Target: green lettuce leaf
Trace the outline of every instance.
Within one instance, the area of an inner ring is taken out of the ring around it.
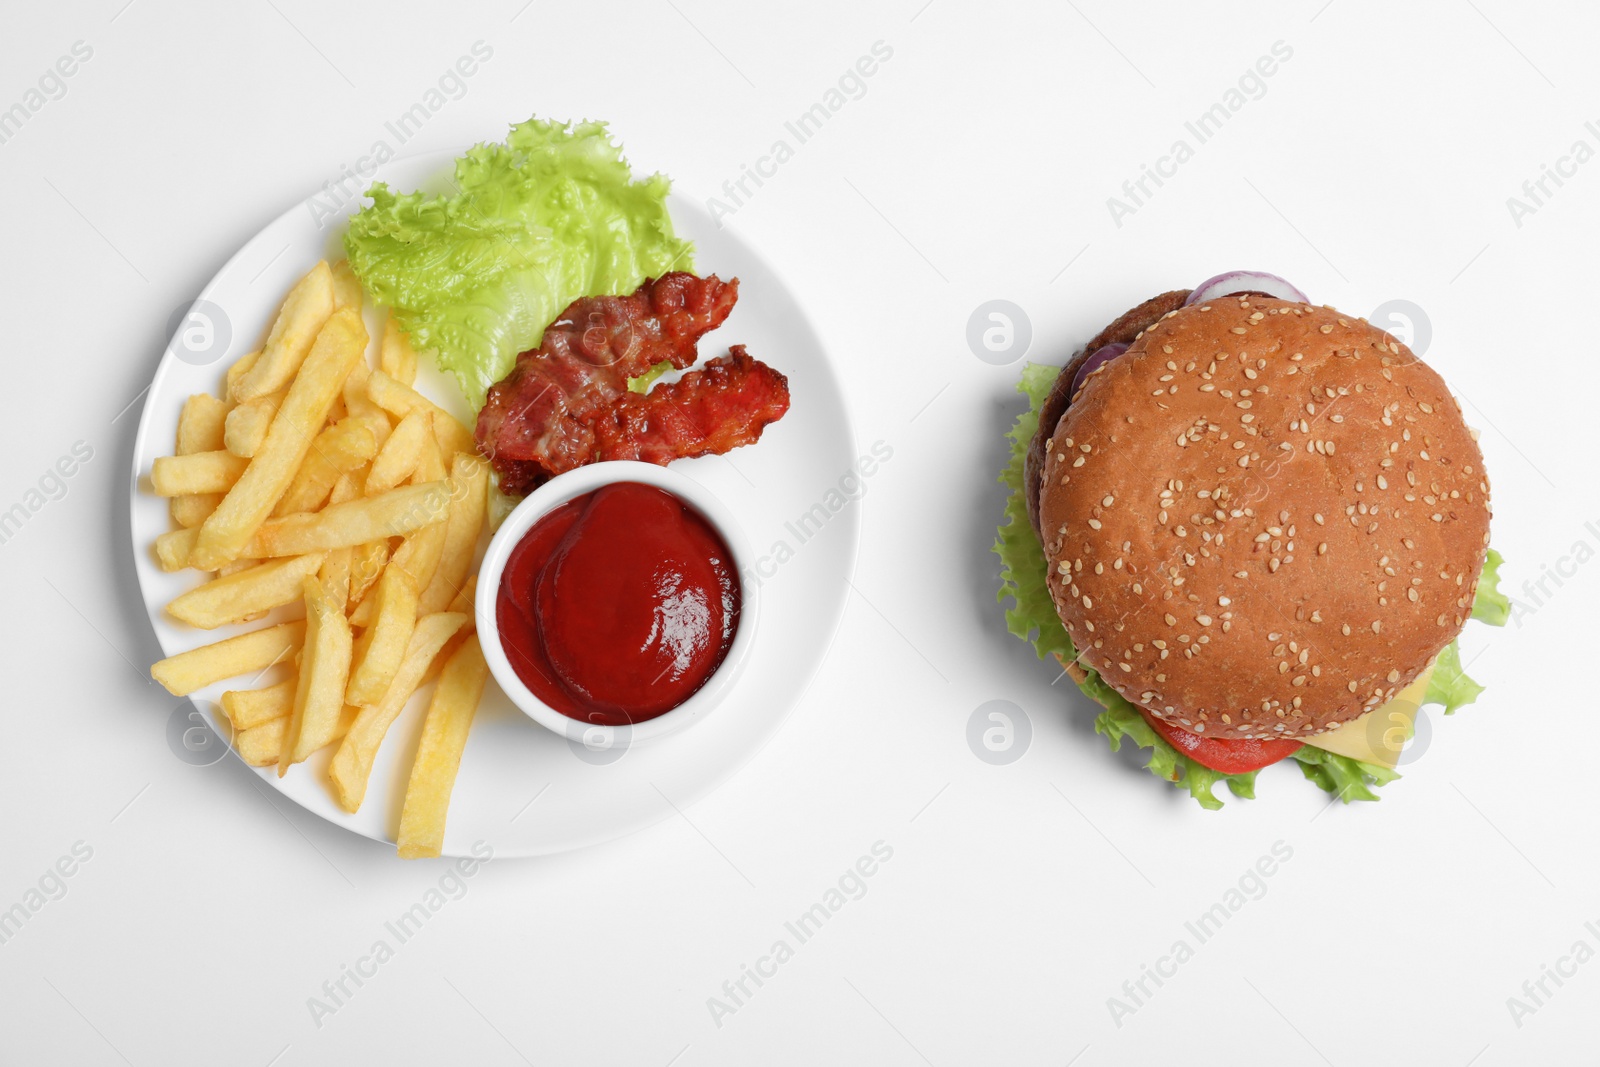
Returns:
[[[1029,399],[1029,410],[1019,416],[1010,433],[1010,457],[999,478],[1010,490],[994,549],[1002,564],[998,600],[1004,605],[1008,631],[1033,645],[1041,659],[1053,657],[1064,663],[1076,658],[1076,651],[1055,610],[1046,580],[1047,566],[1042,548],[1027,518],[1023,479],[1026,450],[1038,426],[1039,411],[1060,368],[1028,363],[1016,390]],[[1151,773],[1184,789],[1204,808],[1215,811],[1224,805],[1213,791],[1218,784],[1226,784],[1233,795],[1252,800],[1257,772],[1229,775],[1204,767],[1177,750],[1150,726],[1137,709],[1088,667],[1080,689],[1103,708],[1094,726],[1116,752],[1125,739],[1150,752],[1145,765]],[[1393,770],[1304,745],[1292,755],[1307,779],[1346,802],[1379,799],[1373,789],[1400,777]],[[1440,654],[1425,702],[1444,704],[1447,714],[1472,700],[1484,690],[1461,671],[1458,646],[1453,642]],[[1479,587],[1475,618],[1481,605],[1488,614],[1503,597],[1497,591],[1499,554],[1491,550]]]
[[[433,349],[440,366],[455,377],[474,409],[481,407],[487,388],[510,371],[518,353],[537,346],[547,325],[578,297],[632,292],[645,278],[692,267],[692,245],[676,237],[666,205],[669,181],[659,174],[637,181],[602,123],[564,124],[532,120],[513,127],[504,143],[477,145],[456,161],[451,194],[397,193],[379,181],[366,192],[372,203],[352,218],[344,241],[349,263],[368,291],[391,310],[418,350]]]
[[[1510,601],[1508,596],[1499,591],[1499,568],[1503,561],[1502,555],[1491,547],[1487,553],[1484,568],[1477,587],[1471,618],[1491,625],[1504,627],[1510,619]]]

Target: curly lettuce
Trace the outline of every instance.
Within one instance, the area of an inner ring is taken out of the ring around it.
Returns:
[[[632,292],[645,279],[675,269],[692,270],[692,245],[676,237],[666,205],[670,182],[660,174],[637,180],[602,122],[568,124],[531,120],[513,127],[503,144],[478,144],[456,161],[451,194],[397,193],[379,181],[366,192],[372,203],[352,218],[344,240],[348,261],[367,290],[391,311],[418,350],[432,349],[441,368],[452,374],[475,409],[481,408],[487,388],[511,370],[517,354],[537,346],[547,325],[573,300],[587,296]]]
[[[1008,632],[1032,644],[1041,659],[1054,658],[1065,664],[1078,655],[1057,613],[1047,585],[1047,562],[1027,516],[1023,480],[1026,451],[1038,425],[1040,408],[1060,369],[1049,365],[1026,364],[1016,390],[1029,399],[1029,409],[1019,415],[1009,435],[1012,451],[999,479],[1010,491],[994,548],[1002,566],[998,599],[1005,607]],[[1207,768],[1177,750],[1151,727],[1138,710],[1092,670],[1080,664],[1087,676],[1078,688],[1103,708],[1095,723],[1096,732],[1106,737],[1113,752],[1126,740],[1149,752],[1145,767],[1157,776],[1187,790],[1204,809],[1215,810],[1224,806],[1213,790],[1223,783],[1236,798],[1253,799],[1257,771],[1230,775]],[[1307,779],[1345,802],[1379,800],[1374,789],[1400,777],[1394,770],[1304,745],[1292,755]],[[1474,701],[1483,689],[1462,671],[1458,645],[1453,640],[1439,656],[1424,702],[1443,705],[1447,714]],[[1497,590],[1501,555],[1491,549],[1478,588],[1473,617],[1493,625],[1504,625],[1509,617],[1509,600]]]

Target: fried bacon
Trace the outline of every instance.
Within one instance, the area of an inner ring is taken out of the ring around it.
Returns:
[[[630,393],[594,424],[597,460],[638,460],[664,465],[676,459],[723,453],[757,441],[765,427],[786,414],[790,402],[786,376],[748,355],[743,345],[734,345],[728,354],[688,373],[675,382],[660,384],[645,395]]]
[[[723,452],[756,440],[764,426],[782,416],[788,405],[786,378],[735,348],[734,354],[643,395],[630,392],[626,383],[664,361],[679,371],[695,363],[699,338],[725,321],[737,299],[738,282],[675,272],[645,282],[633,295],[586,298],[573,302],[547,330],[539,348],[522,354],[510,374],[491,388],[475,429],[479,446],[500,475],[501,488],[511,494],[525,494],[549,477],[599,459],[636,458],[663,464],[673,459]]]

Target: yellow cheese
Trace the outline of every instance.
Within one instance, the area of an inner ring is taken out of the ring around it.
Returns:
[[[1433,669],[1431,665],[1412,683],[1396,695],[1392,701],[1327,732],[1304,738],[1306,744],[1337,754],[1391,769],[1395,767],[1407,741],[1414,735],[1416,716],[1425,696]]]

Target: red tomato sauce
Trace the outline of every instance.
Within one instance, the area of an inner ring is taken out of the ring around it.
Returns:
[[[510,553],[497,595],[497,622],[503,647],[516,674],[543,703],[579,721],[616,726],[652,719],[680,705],[702,687],[725,659],[740,620],[741,588],[730,550],[715,529],[698,513],[669,492],[638,483],[616,483],[575,498],[539,519]]]
[[[1196,734],[1157,718],[1141,709],[1146,719],[1155,730],[1179,751],[1206,767],[1227,774],[1246,773],[1277,762],[1291,755],[1303,745],[1299,741],[1283,739],[1224,739]]]

